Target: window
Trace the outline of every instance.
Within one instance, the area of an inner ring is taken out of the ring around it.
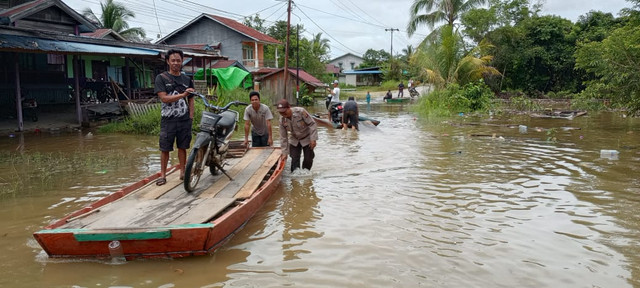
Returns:
[[[355,62],[350,62],[351,68],[353,71],[355,68]]]
[[[51,64],[56,65],[64,64],[64,55],[58,54],[47,54],[47,64]]]
[[[338,62],[338,64],[341,71],[343,68],[343,62]]]
[[[254,51],[253,47],[249,46],[243,46],[243,59],[246,60],[253,60],[254,58]]]

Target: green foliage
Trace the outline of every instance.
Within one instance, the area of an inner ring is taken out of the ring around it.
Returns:
[[[488,75],[496,75],[500,73],[497,70],[489,65],[492,59],[487,53],[492,46],[487,42],[484,41],[470,51],[465,50],[463,39],[454,31],[454,27],[443,27],[437,39],[431,42],[421,45],[412,58],[410,64],[415,66],[420,67],[420,77],[426,80],[437,88],[443,88],[453,83],[461,85],[479,80]]]
[[[445,27],[453,27],[457,19],[464,13],[472,9],[485,3],[487,0],[414,0],[414,1],[410,8],[410,18],[407,27],[407,31],[410,36],[414,34],[419,26],[427,26],[432,31],[430,35],[427,36],[427,39],[433,39],[442,33],[441,29],[449,29]],[[443,24],[439,27],[433,29],[438,24]]]
[[[135,17],[135,13],[131,10],[127,8],[124,4],[116,2],[112,0],[106,0],[106,2],[100,2],[101,10],[100,17],[97,17],[93,11],[89,8],[85,8],[83,15],[103,28],[111,29],[119,34],[126,39],[137,41],[143,40],[146,34],[143,28],[136,27],[134,28],[129,28],[128,20]]]
[[[318,33],[309,39],[304,36],[306,30],[303,25],[291,26],[289,45],[289,67],[300,67],[310,74],[319,79],[325,73],[326,69],[324,62],[329,59],[330,45],[330,41],[323,37],[322,33]],[[265,30],[268,35],[286,44],[287,26],[287,22],[281,20],[268,27],[261,26]],[[265,62],[271,65],[275,65],[275,50],[279,49],[278,53],[279,57],[278,62],[278,67],[283,67],[285,56],[284,46],[266,45],[264,54]],[[253,26],[263,25],[265,21],[257,16],[255,16],[249,20],[244,20]]]
[[[482,112],[492,108],[492,101],[494,97],[493,93],[489,87],[481,81],[468,83],[461,87],[456,82],[449,85],[444,89],[440,89],[420,98],[417,109],[420,114],[430,117],[433,116],[441,117],[448,116],[459,113]]]
[[[586,98],[591,94],[595,99],[602,98],[611,99],[613,106],[624,107],[633,115],[640,115],[640,65],[638,61],[640,57],[640,29],[636,29],[638,24],[632,21],[623,27],[614,30],[607,38],[600,42],[592,42],[581,44],[576,53],[576,67],[594,75],[595,79],[586,82],[588,87],[580,97]]]
[[[136,115],[132,115],[119,122],[111,122],[98,128],[98,132],[103,133],[121,133],[128,134],[151,135],[159,135],[160,129],[160,117],[161,104],[158,103],[149,109],[147,113]]]
[[[489,33],[486,38],[498,48],[492,52],[495,56],[493,65],[504,74],[504,79],[493,79],[489,81],[494,90],[509,89],[519,89],[531,94],[540,92],[545,93],[551,91],[577,91],[579,82],[573,69],[575,62],[573,56],[577,31],[571,21],[555,16],[547,16],[539,17],[535,16],[524,20],[513,27],[501,27]]]
[[[109,123],[98,128],[98,132],[105,133],[119,133],[145,135],[159,135],[161,115],[160,112],[160,104],[157,105],[146,113],[139,115],[131,115],[127,117],[122,121]],[[236,100],[249,103],[247,91],[239,88],[229,91],[219,91],[220,93],[215,100],[208,99],[210,103],[217,106],[223,106],[232,101]],[[192,130],[195,132],[199,131],[199,125],[201,118],[202,112],[206,108],[199,97],[195,97],[194,118],[192,126]],[[246,106],[233,106],[229,109],[240,112],[239,119],[243,119],[244,110]],[[266,99],[264,95],[261,96]]]
[[[541,110],[541,106],[535,101],[528,97],[523,95],[518,95],[520,96],[511,97],[510,100],[510,104],[511,108],[520,111],[537,111]]]
[[[391,55],[387,52],[382,49],[380,50],[369,49],[362,55],[363,61],[358,67],[359,68],[377,67],[384,66],[384,64],[388,62],[391,57]]]
[[[302,84],[300,88],[300,95],[299,102],[298,104],[302,106],[309,106],[313,105],[314,101],[312,96],[310,94],[309,96],[309,91],[307,86],[306,84]]]
[[[461,97],[467,100],[468,110],[466,111],[483,111],[488,109],[491,105],[492,100],[494,97],[493,93],[489,87],[481,80],[479,81],[465,84],[461,92]]]

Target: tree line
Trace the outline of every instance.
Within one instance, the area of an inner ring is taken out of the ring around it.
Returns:
[[[579,17],[576,23],[558,16],[540,15],[541,5],[526,0],[415,0],[411,8],[411,16],[407,29],[410,35],[425,26],[433,31],[422,42],[407,62],[413,75],[434,85],[442,94],[455,95],[465,94],[469,89],[500,96],[526,95],[535,98],[569,98],[586,105],[599,105],[608,103],[614,108],[624,109],[635,115],[640,114],[640,31],[640,0],[626,0],[632,3],[632,8],[623,9],[617,18],[610,13],[592,11]],[[484,95],[475,98],[492,97]]]

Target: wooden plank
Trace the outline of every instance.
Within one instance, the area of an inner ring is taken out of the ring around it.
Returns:
[[[191,209],[186,213],[167,224],[170,225],[197,224],[206,222],[228,207],[235,202],[235,198],[208,198],[204,199],[199,199],[199,201],[193,205]]]
[[[274,149],[270,156],[254,174],[244,186],[235,194],[234,198],[238,199],[242,199],[250,197],[258,188],[265,176],[271,169],[281,156],[281,151],[278,149]]]
[[[198,199],[190,195],[185,195],[185,197],[176,199],[177,198],[167,198],[162,200],[170,200],[166,204],[155,208],[156,210],[150,212],[139,217],[133,221],[130,221],[127,225],[127,227],[158,227],[165,226],[182,215],[188,212],[193,206],[197,204]]]
[[[252,163],[250,164],[237,175],[235,179],[223,188],[217,193],[216,197],[231,198],[239,191],[242,187],[254,174],[261,166],[266,159],[270,156],[274,149],[261,149],[262,153],[253,159]]]
[[[247,167],[255,158],[255,157],[259,155],[264,151],[261,149],[250,149],[245,155],[239,162],[226,172],[232,177],[234,177]],[[228,177],[224,176],[220,178],[208,188],[199,195],[200,198],[213,198],[221,190],[227,185],[231,182]]]
[[[160,197],[169,191],[175,188],[183,183],[183,180],[179,179],[180,169],[175,169],[165,176],[167,181],[164,185],[159,186],[155,184],[155,181],[153,181],[149,184],[153,183],[152,185],[148,185],[144,190],[137,193],[139,199],[145,199],[147,200],[156,199]]]
[[[104,209],[99,212],[94,214],[86,219],[98,217],[98,219],[84,227],[87,228],[94,229],[117,228],[129,227],[133,223],[151,215],[164,212],[166,210],[162,207],[175,202],[175,199],[158,199],[141,201],[133,199],[128,199],[124,201],[119,201],[119,205],[114,205],[108,209]],[[138,225],[137,227],[144,226],[142,225]]]

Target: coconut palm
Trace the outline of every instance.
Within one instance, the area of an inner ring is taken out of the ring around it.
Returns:
[[[110,0],[106,0],[106,2],[101,2],[101,14],[98,18],[90,8],[87,8],[83,11],[83,15],[103,28],[111,29],[119,34],[126,39],[133,40],[142,40],[146,35],[144,29],[139,27],[129,28],[127,21],[131,18],[135,17],[135,13],[120,3]]]
[[[326,60],[330,51],[329,40],[325,38],[322,38],[322,33],[318,33],[314,35],[312,41],[311,39],[311,44],[312,54],[319,59]]]
[[[416,31],[419,26],[425,25],[432,30],[427,39],[434,39],[440,30],[447,25],[453,27],[460,16],[464,13],[486,2],[486,0],[415,0],[410,9],[410,19],[406,30],[411,37]],[[442,23],[444,24],[434,29],[436,25]],[[426,14],[419,14],[424,11]]]
[[[482,42],[469,52],[466,52],[462,38],[453,26],[446,25],[440,28],[440,33],[433,43],[424,43],[418,47],[416,52],[411,59],[411,64],[420,67],[420,76],[431,83],[437,88],[443,88],[452,83],[456,83],[461,85],[482,79],[484,75],[498,75],[500,74],[494,67],[488,66],[493,57],[485,53],[492,47],[486,42]]]

